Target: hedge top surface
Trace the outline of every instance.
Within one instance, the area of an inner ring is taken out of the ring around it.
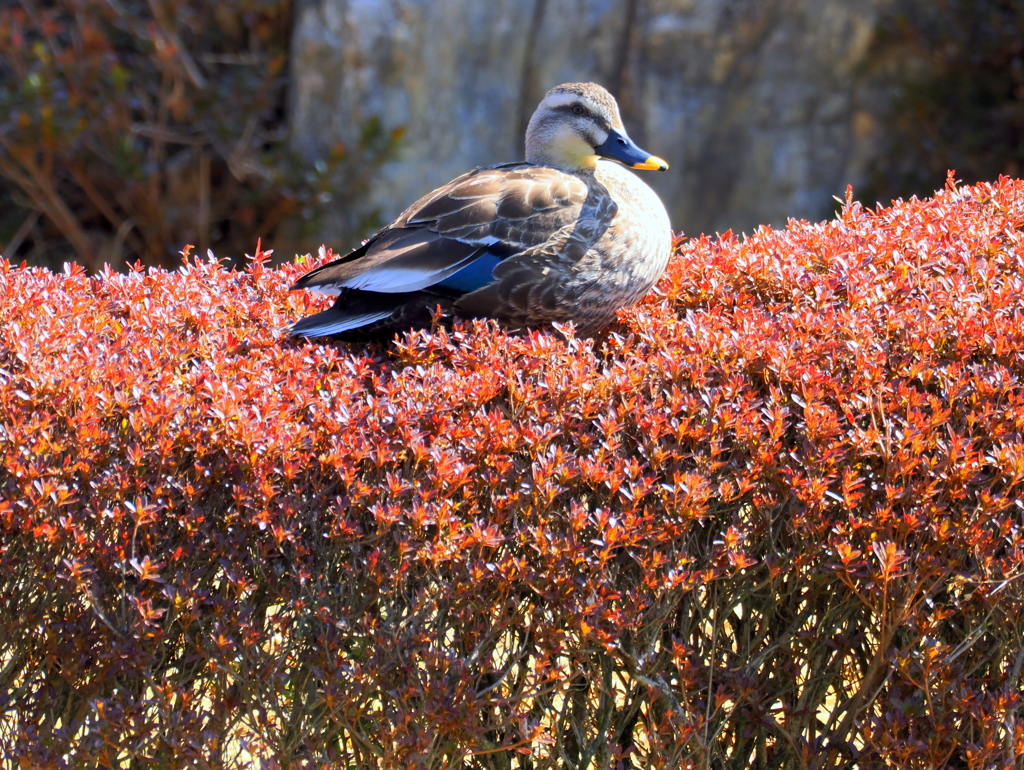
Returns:
[[[31,766],[219,762],[239,740],[262,756],[369,767],[472,766],[501,755],[505,767],[558,767],[625,760],[642,767],[746,766],[755,752],[777,767],[1012,766],[1024,752],[1024,736],[1017,728],[1024,646],[1024,181],[1002,179],[868,212],[850,199],[834,221],[679,242],[664,280],[601,339],[583,339],[564,328],[517,335],[480,322],[407,334],[386,345],[350,346],[287,341],[282,330],[314,305],[287,288],[310,262],[228,271],[214,260],[122,275],[0,267],[0,658],[0,735],[10,757]]]

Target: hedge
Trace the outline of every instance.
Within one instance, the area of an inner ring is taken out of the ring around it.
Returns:
[[[1024,762],[1021,692],[1024,639],[1024,181],[1002,179],[868,211],[849,196],[835,221],[684,240],[658,289],[597,340],[577,338],[570,327],[511,335],[482,321],[441,324],[374,348],[287,340],[282,329],[323,300],[286,290],[310,260],[271,269],[260,251],[243,271],[200,259],[173,273],[153,268],[122,274],[0,266],[0,744],[5,762],[25,767],[670,768],[999,768]]]

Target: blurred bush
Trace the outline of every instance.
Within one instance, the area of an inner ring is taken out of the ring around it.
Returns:
[[[958,177],[970,182],[995,179],[1001,174],[1018,177],[1024,172],[1024,0],[903,0],[892,5],[880,23],[880,48],[898,52],[899,67],[891,73],[897,88],[894,110],[883,130],[884,151],[876,159],[865,195],[886,201],[899,197],[929,194],[941,184],[948,168],[956,170]]]
[[[1021,697],[1024,655],[1024,182],[1005,179],[869,212],[849,199],[836,221],[683,242],[660,287],[601,341],[542,331],[513,337],[484,323],[408,334],[386,348],[283,342],[276,330],[328,300],[286,290],[308,262],[269,269],[259,255],[243,272],[202,260],[175,272],[55,273],[0,264],[0,658],[0,752],[13,767],[62,767],[657,768],[1002,768],[1024,761]]]
[[[118,267],[137,260],[144,265],[173,265],[184,242],[240,256],[260,235],[267,242],[284,235],[293,251],[307,248],[319,209],[360,195],[377,166],[392,154],[399,135],[369,122],[359,147],[336,147],[329,156],[312,162],[295,156],[286,148],[288,53],[291,31],[291,0],[241,0],[213,3],[184,0],[24,0],[0,8],[0,246],[7,257],[56,267],[73,258],[93,272],[106,262]]]

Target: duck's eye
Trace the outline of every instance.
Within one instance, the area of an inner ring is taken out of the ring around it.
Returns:
[[[574,104],[572,107],[573,114],[578,115],[584,115],[586,111],[582,106],[578,104]]]

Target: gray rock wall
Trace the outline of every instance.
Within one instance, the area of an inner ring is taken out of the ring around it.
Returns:
[[[675,229],[692,235],[729,229],[750,231],[760,224],[783,224],[787,218],[826,218],[848,183],[859,184],[876,145],[876,126],[887,92],[873,65],[876,20],[886,0],[299,0],[294,37],[293,141],[312,157],[337,141],[353,144],[364,121],[377,115],[385,126],[407,128],[400,159],[384,167],[364,205],[389,221],[415,198],[474,166],[521,159],[524,128],[534,107],[548,87],[570,80],[595,80],[617,94],[627,127],[641,146],[671,162],[669,173],[645,175],[666,201]],[[351,232],[361,212],[339,211],[322,234],[343,249],[363,234]]]

